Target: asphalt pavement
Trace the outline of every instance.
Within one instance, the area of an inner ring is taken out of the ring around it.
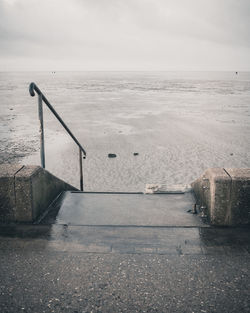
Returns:
[[[97,210],[93,211],[93,220],[86,208],[86,215],[89,225],[81,225],[83,216],[78,212],[74,219],[59,209],[55,206],[40,225],[0,225],[0,313],[25,312],[70,312],[74,313],[93,312],[187,312],[250,312],[250,227],[213,227],[202,223],[198,216],[187,216],[187,224],[166,223],[166,218],[158,201],[158,212],[162,217],[157,226],[149,222],[145,225],[149,212],[145,210],[145,215],[138,225],[127,224],[117,217],[117,225],[112,225],[102,212],[106,226],[97,219]],[[178,211],[184,222],[189,207],[184,206]],[[155,206],[153,221],[157,220],[157,211]],[[148,210],[153,202],[148,198]],[[176,220],[173,211],[171,211],[172,221]],[[121,203],[121,209],[124,204],[116,200],[112,203]],[[106,211],[111,215],[109,206]]]

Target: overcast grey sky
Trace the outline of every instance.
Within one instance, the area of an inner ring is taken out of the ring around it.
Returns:
[[[0,70],[171,70],[250,70],[250,0],[0,0]]]

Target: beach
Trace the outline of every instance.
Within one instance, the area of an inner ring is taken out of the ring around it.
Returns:
[[[39,143],[39,127],[37,103],[37,97],[31,98],[28,91],[29,83],[33,81],[37,84],[87,152],[87,158],[83,161],[84,187],[86,191],[143,191],[146,184],[163,184],[169,186],[180,184],[188,184],[202,174],[204,170],[210,167],[250,167],[250,73],[219,72],[48,72],[0,72],[1,121],[0,132],[0,163],[40,164]],[[44,107],[46,169],[75,186],[79,188],[79,163],[78,148],[48,109]],[[117,154],[115,158],[108,158],[109,153]]]

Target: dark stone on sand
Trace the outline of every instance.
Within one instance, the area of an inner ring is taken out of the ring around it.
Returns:
[[[134,155],[135,156],[139,155],[140,154],[136,152],[132,154]]]
[[[110,153],[108,155],[109,158],[115,158],[116,156],[116,154]]]

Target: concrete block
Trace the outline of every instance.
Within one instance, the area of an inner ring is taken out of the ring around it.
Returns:
[[[15,212],[14,213],[15,203],[15,178],[14,180],[15,174],[24,166],[20,165],[2,164],[0,166],[0,221],[4,222],[9,220],[13,220]]]
[[[231,188],[231,219],[234,224],[250,224],[250,169],[233,169],[227,168],[225,169],[230,176],[232,181]]]
[[[204,207],[212,225],[229,225],[250,224],[250,169],[234,169],[212,168],[207,170],[206,170],[204,174],[194,182],[191,185],[195,194],[197,199],[197,203]]]
[[[62,191],[71,190],[77,190],[76,188],[59,179],[39,166],[33,166],[11,165],[5,168],[3,164],[0,169],[0,206],[1,210],[0,215],[0,220],[3,222],[32,222],[47,209],[50,204]]]

